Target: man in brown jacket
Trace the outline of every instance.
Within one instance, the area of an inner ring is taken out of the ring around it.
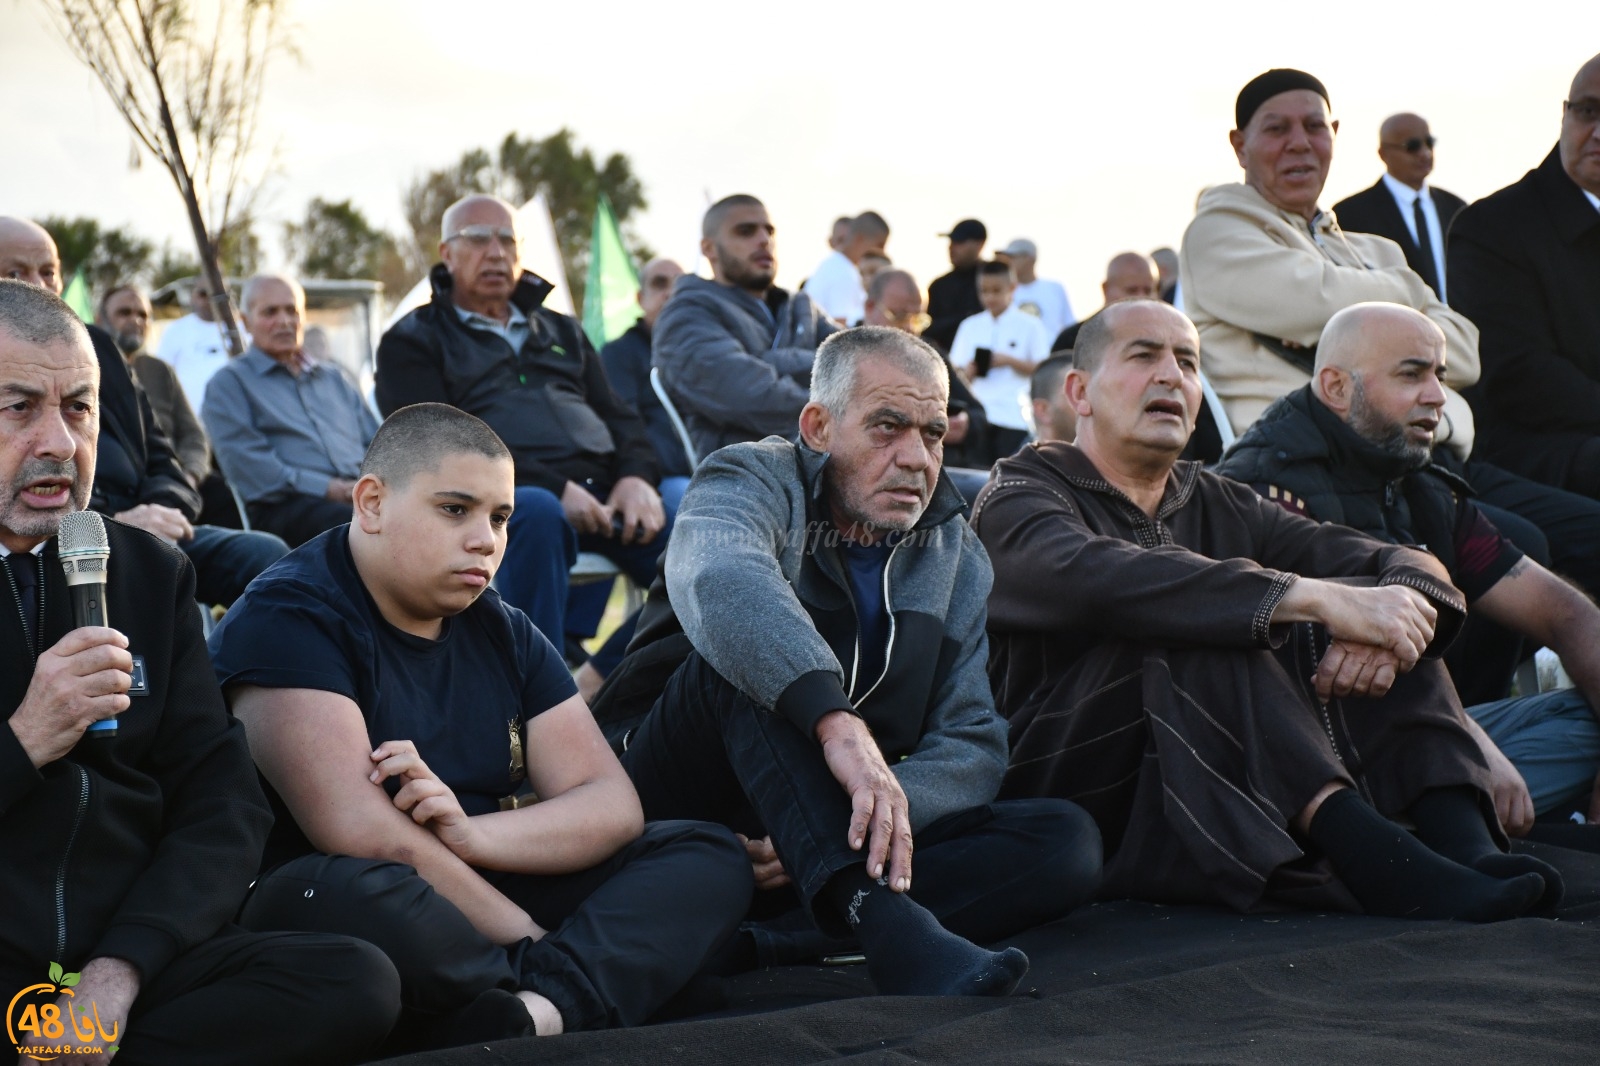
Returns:
[[[209,442],[172,366],[144,351],[152,314],[150,303],[140,290],[130,285],[120,285],[107,291],[98,305],[97,323],[111,335],[149,401],[158,426],[170,440],[181,471],[192,487],[199,489],[212,469]]]
[[[1561,894],[1556,871],[1531,857],[1507,855],[1487,790],[1488,771],[1437,656],[1461,624],[1464,602],[1439,563],[1421,552],[1300,519],[1191,463],[1178,461],[1202,402],[1195,326],[1166,303],[1143,300],[1112,305],[1084,324],[1064,390],[1078,417],[1076,444],[1044,443],[998,463],[973,518],[996,572],[989,607],[990,671],[998,708],[1010,720],[1012,754],[1002,796],[1048,795],[1076,800],[1094,816],[1104,837],[1106,893],[1167,901],[1215,901],[1245,910],[1269,901],[1397,916],[1496,920],[1512,917]],[[1414,836],[1389,819],[1402,815],[1417,827]]]

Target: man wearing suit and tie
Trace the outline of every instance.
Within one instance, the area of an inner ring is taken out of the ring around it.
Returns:
[[[1343,230],[1376,234],[1394,240],[1403,250],[1408,264],[1443,300],[1447,299],[1445,280],[1445,237],[1452,218],[1466,203],[1454,194],[1429,185],[1426,180],[1433,168],[1435,141],[1424,118],[1404,112],[1387,118],[1380,128],[1379,156],[1385,163],[1386,173],[1371,187],[1336,204],[1333,210]]]

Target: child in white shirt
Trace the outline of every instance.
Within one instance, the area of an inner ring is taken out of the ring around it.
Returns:
[[[1027,440],[1028,426],[1024,413],[1029,404],[1027,383],[1036,365],[1048,357],[1050,340],[1039,318],[1011,307],[1016,282],[1010,266],[1002,262],[985,262],[978,266],[977,281],[980,300],[985,310],[962,321],[951,344],[950,361],[970,384],[974,396],[982,403],[990,425],[989,462],[1010,455]]]

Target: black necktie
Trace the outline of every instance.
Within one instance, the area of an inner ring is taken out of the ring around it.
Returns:
[[[1434,246],[1423,208],[1423,196],[1419,193],[1413,200],[1414,221],[1417,237],[1416,243],[1423,253],[1424,269],[1419,272],[1424,280],[1437,295],[1439,291],[1436,256]]]
[[[13,553],[5,558],[24,625],[25,636],[31,653],[37,656],[39,624],[39,557],[29,553]]]

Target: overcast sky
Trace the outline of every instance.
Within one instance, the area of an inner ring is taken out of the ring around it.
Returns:
[[[798,283],[821,259],[831,218],[872,208],[891,222],[890,255],[925,283],[948,268],[938,234],[969,215],[988,224],[991,249],[1022,235],[1040,244],[1040,273],[1064,280],[1080,315],[1097,308],[1102,264],[1117,251],[1178,244],[1200,189],[1241,175],[1226,139],[1237,89],[1269,66],[1301,66],[1325,81],[1341,128],[1324,206],[1377,179],[1377,123],[1398,109],[1423,113],[1438,138],[1436,182],[1470,201],[1514,180],[1540,161],[1557,139],[1561,104],[1573,73],[1600,45],[1600,11],[1593,1],[1532,4],[1536,17],[1470,16],[1460,3],[1175,3],[1074,5],[1044,2],[882,4],[812,0],[800,4],[579,2],[552,3],[397,0],[302,0],[289,5],[302,57],[279,62],[269,77],[264,142],[278,151],[260,231],[276,259],[282,221],[300,216],[309,198],[351,199],[376,222],[401,231],[400,189],[412,176],[515,132],[540,137],[566,125],[599,154],[627,152],[651,200],[636,228],[658,250],[689,262],[706,198],[747,191],[765,200],[779,229],[780,283]],[[189,241],[180,202],[158,165],[129,170],[130,138],[97,82],[49,31],[38,0],[0,0],[0,75],[11,154],[0,171],[0,213],[90,215],[155,237]]]

